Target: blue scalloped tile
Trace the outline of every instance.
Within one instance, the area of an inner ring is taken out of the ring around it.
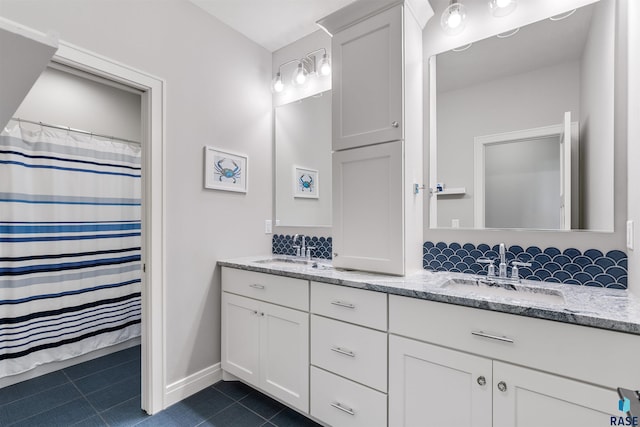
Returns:
[[[550,248],[546,248],[544,251],[545,254],[551,257],[553,257],[560,254],[561,253],[559,249],[552,247],[548,247]]]
[[[507,260],[516,260],[532,263],[530,268],[520,268],[521,277],[532,280],[539,280],[575,285],[584,285],[626,289],[627,285],[627,258],[624,252],[615,250],[608,252],[605,256],[599,249],[588,249],[584,253],[574,248],[569,248],[562,251],[553,247],[542,249],[532,245],[525,250],[520,245],[513,245],[508,248],[506,255]],[[499,258],[498,251],[500,246],[496,245],[491,246],[483,243],[476,245],[469,243],[454,243],[447,245],[443,242],[425,242],[423,246],[423,264],[425,269],[440,271],[453,271],[470,272],[483,275],[487,275],[487,266],[478,264],[476,260],[482,257],[493,259]]]
[[[618,278],[627,275],[627,270],[622,268],[618,266],[614,266],[605,270],[605,273],[610,275],[614,277],[614,278]]]
[[[310,246],[317,248],[312,251],[312,256],[315,258],[328,259],[332,259],[332,239],[323,237],[311,236],[307,236],[307,241]],[[272,253],[282,255],[295,255],[296,251],[293,247],[293,236],[274,234],[272,238]]]
[[[591,258],[592,260],[596,260],[598,258],[603,257],[604,254],[600,251],[596,249],[589,249],[584,252],[584,256]]]
[[[568,248],[563,251],[563,254],[571,258],[574,258],[581,255],[581,252],[578,250],[574,248]]]
[[[587,273],[591,275],[595,278],[599,275],[605,273],[604,269],[603,268],[597,265],[592,264],[585,266],[583,270]]]
[[[613,259],[617,262],[628,257],[627,256],[624,252],[617,250],[611,250],[613,251],[609,251],[606,256]]]
[[[599,266],[606,270],[608,268],[616,265],[616,262],[610,258],[602,257],[595,260],[594,263]],[[624,260],[625,264],[624,268],[626,269],[626,259]]]
[[[554,256],[552,260],[552,261],[562,266],[567,264],[571,262],[571,258],[570,258],[567,256],[562,254]]]
[[[583,286],[598,287],[602,287],[604,286],[600,283],[595,281],[588,281],[584,283],[583,282]]]
[[[527,248],[525,252],[526,252],[532,255],[536,255],[543,252],[542,251],[539,247],[533,246],[531,246]]]

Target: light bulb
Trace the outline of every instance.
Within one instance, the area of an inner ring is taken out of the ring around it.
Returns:
[[[517,0],[491,0],[489,3],[489,7],[493,16],[496,17],[500,17],[505,16],[509,14],[514,11],[517,5]]]
[[[319,65],[319,74],[323,76],[328,76],[331,72],[331,67],[329,59],[326,53],[325,53],[322,58]]]
[[[457,11],[451,11],[453,12],[449,15],[449,19],[447,20],[447,24],[450,28],[454,29],[458,27],[462,22],[462,18],[459,12]]]
[[[463,4],[455,2],[447,7],[442,14],[440,23],[445,32],[450,35],[456,35],[460,33],[464,30],[465,26],[466,10]]]
[[[283,84],[280,72],[279,71],[273,81],[272,88],[274,92],[278,93],[282,92],[284,88],[284,84]]]
[[[293,77],[292,81],[294,85],[303,85],[306,81],[307,77],[307,73],[301,61],[298,65],[298,66],[293,75]]]

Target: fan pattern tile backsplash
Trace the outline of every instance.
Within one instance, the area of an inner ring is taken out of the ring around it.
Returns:
[[[316,248],[312,250],[312,257],[323,259],[332,259],[332,237],[326,237],[306,236],[307,245]],[[296,250],[293,246],[293,236],[289,235],[284,235],[274,234],[272,240],[272,253],[282,255],[296,255]]]
[[[517,260],[524,262],[530,262],[533,266],[520,268],[520,277],[531,280],[589,286],[623,289],[627,289],[627,254],[621,251],[614,250],[604,253],[596,249],[590,249],[583,252],[574,248],[561,250],[555,247],[541,248],[533,246],[525,248],[515,245],[507,248],[506,257],[508,261]],[[423,244],[423,266],[426,270],[459,272],[486,275],[488,266],[476,262],[478,258],[486,258],[495,259],[499,258],[497,245],[492,247],[486,244],[455,243],[447,244],[443,242],[436,243],[428,241]],[[311,255],[317,258],[332,259],[332,237],[323,237],[307,236],[307,244],[316,248]],[[293,247],[293,236],[274,234],[272,241],[272,254],[295,255],[296,251]],[[511,273],[510,266],[507,274]]]
[[[627,255],[622,251],[614,250],[604,253],[596,249],[590,249],[582,252],[574,248],[569,248],[562,251],[554,247],[542,249],[535,246],[525,248],[515,245],[507,248],[506,257],[509,262],[515,260],[532,263],[532,267],[520,267],[520,277],[530,280],[623,289],[627,289]],[[464,244],[454,243],[448,244],[441,242],[436,243],[427,241],[423,246],[423,266],[426,270],[459,272],[486,275],[488,266],[476,262],[480,258],[487,258],[495,260],[499,258],[498,245],[491,247],[486,244],[475,245],[468,243]],[[512,271],[509,266],[508,275]]]

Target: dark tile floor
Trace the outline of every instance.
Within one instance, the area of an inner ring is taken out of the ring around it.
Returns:
[[[264,426],[271,427],[320,426],[272,399],[239,382],[219,382],[153,416],[146,415],[140,408],[140,346],[118,352],[30,380],[0,389],[0,426],[58,426],[62,427],[77,426],[167,426],[189,427],[194,426],[241,427]]]

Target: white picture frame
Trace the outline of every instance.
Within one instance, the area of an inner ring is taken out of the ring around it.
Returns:
[[[306,198],[319,199],[319,175],[318,170],[294,166],[293,171],[293,190],[294,198]]]
[[[204,187],[208,189],[247,193],[248,189],[248,156],[246,155],[216,148],[211,146],[204,146]]]

